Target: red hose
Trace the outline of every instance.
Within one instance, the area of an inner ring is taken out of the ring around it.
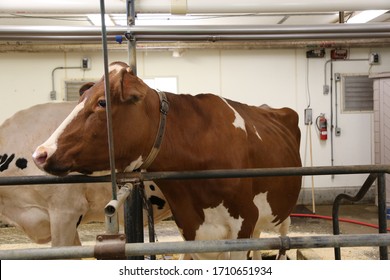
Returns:
[[[367,223],[349,219],[341,218],[339,218],[339,221],[344,222],[370,227],[378,229],[379,228],[378,225],[372,224]],[[327,216],[312,214],[292,214],[289,216],[294,217],[300,217],[315,218],[328,220],[332,220],[332,218],[331,216]],[[390,232],[390,228],[385,229],[389,232]]]

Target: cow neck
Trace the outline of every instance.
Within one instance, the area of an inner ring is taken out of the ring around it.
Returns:
[[[159,126],[155,140],[152,148],[147,157],[139,169],[146,169],[150,166],[157,156],[160,150],[164,135],[165,132],[167,115],[169,110],[169,103],[166,96],[166,93],[162,91],[158,90],[156,90],[156,92],[159,98],[160,102],[160,115]]]

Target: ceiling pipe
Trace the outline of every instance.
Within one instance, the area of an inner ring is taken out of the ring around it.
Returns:
[[[325,33],[334,34],[371,33],[390,33],[390,24],[379,23],[375,24],[331,25],[290,25],[286,26],[276,25],[262,25],[240,26],[229,25],[223,26],[145,26],[123,27],[107,27],[107,35],[121,35],[131,31],[131,35],[147,37],[152,35],[167,36],[174,36],[181,35],[185,36],[202,35],[238,35],[242,36],[244,35],[301,34]],[[100,36],[100,27],[80,27],[58,26],[0,26],[0,39],[6,37],[21,37],[50,36]]]
[[[356,11],[378,9],[389,9],[389,4],[388,0],[327,0],[275,0],[271,1],[267,0],[206,0],[141,0],[135,2],[136,13],[171,13],[192,14],[201,13],[205,14],[210,13],[260,13],[283,12],[310,12],[341,11]],[[99,1],[93,0],[67,0],[66,2],[57,0],[37,0],[33,1],[17,0],[0,2],[0,13],[23,14],[75,14],[96,13],[100,13]],[[125,0],[111,0],[106,2],[106,13],[126,13],[126,9]]]
[[[231,41],[241,41],[264,40],[321,40],[344,39],[370,39],[389,38],[389,33],[383,32],[368,32],[364,33],[317,33],[295,34],[256,34],[242,35],[238,34],[226,35],[151,35],[141,35],[135,36],[137,42],[155,42],[159,41],[168,42],[174,42],[179,41],[192,42],[201,41],[208,42]],[[101,41],[101,36],[11,36],[13,35],[3,36],[0,35],[0,41],[17,42],[23,42],[27,41],[61,43],[71,42],[88,43],[95,43]],[[108,36],[108,41],[112,43],[117,41],[117,36]]]
[[[390,34],[390,25],[382,23],[377,24],[331,25],[311,25],[307,26],[299,25],[284,26],[279,25],[255,26],[144,26],[122,27],[108,27],[107,32],[108,40],[114,42],[119,36],[122,41],[124,34],[128,39],[135,38],[137,42],[164,41],[207,41],[214,42],[219,41],[274,40],[317,40],[321,39],[326,40],[335,39],[388,38]],[[55,26],[0,26],[0,41],[6,41],[10,42],[23,41],[68,42],[96,42],[101,40],[101,32],[99,27],[77,27]]]
[[[285,49],[314,48],[349,48],[353,47],[357,48],[390,47],[390,38],[381,38],[379,39],[347,39],[325,40],[268,40],[254,41],[196,42],[141,42],[137,44],[137,51],[145,52],[154,51],[168,51],[179,50],[239,50],[274,49]],[[67,44],[53,44],[46,42],[25,43],[21,44],[18,42],[12,43],[8,42],[4,43],[0,43],[0,53],[14,52],[23,53],[54,52],[86,52],[101,51],[101,45],[98,41],[94,42],[85,42],[81,44],[77,42],[67,41]],[[109,52],[123,52],[127,50],[126,44],[108,43]]]

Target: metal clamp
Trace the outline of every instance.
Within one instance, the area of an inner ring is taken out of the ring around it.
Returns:
[[[103,260],[113,260],[126,259],[125,249],[126,241],[126,236],[123,234],[109,234],[105,235],[97,235],[96,240],[97,242],[94,248],[94,255],[96,259]]]

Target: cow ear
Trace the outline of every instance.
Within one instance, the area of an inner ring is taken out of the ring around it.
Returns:
[[[86,91],[94,85],[96,83],[90,82],[89,82],[85,84],[80,87],[79,92],[80,97],[85,91]]]
[[[121,101],[126,102],[130,102],[135,103],[140,101],[144,99],[148,90],[148,86],[140,79],[136,76],[134,74],[130,68],[129,66],[124,72],[122,80],[122,82]]]

